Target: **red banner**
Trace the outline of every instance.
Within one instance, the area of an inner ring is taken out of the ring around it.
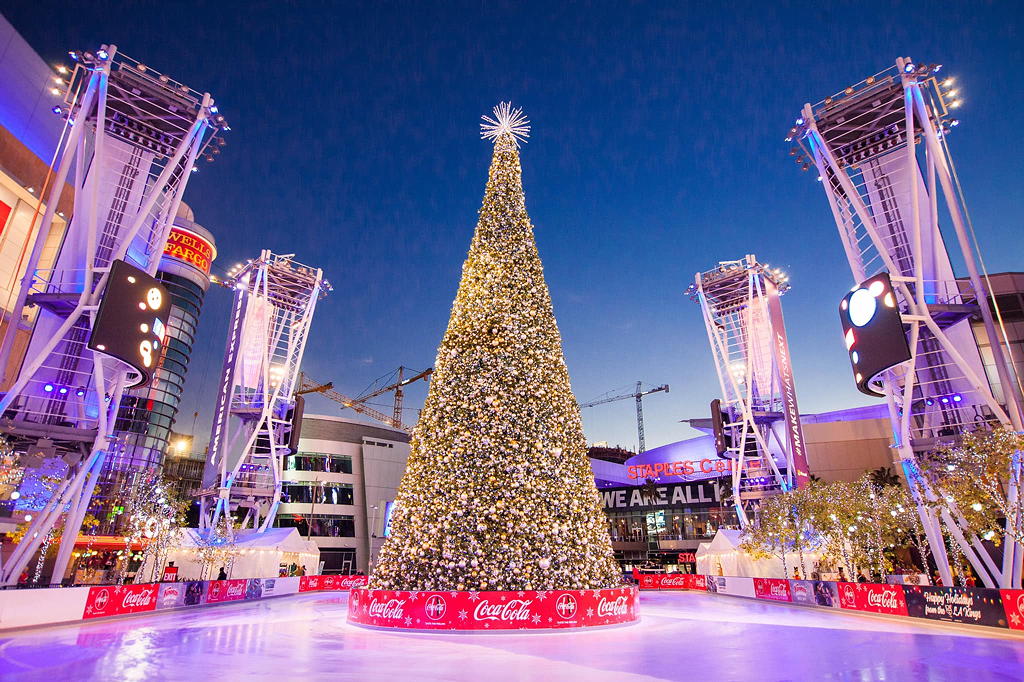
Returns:
[[[842,608],[884,614],[908,616],[905,596],[902,586],[885,584],[838,582],[839,601]]]
[[[638,582],[639,589],[643,590],[666,589],[685,589],[707,591],[707,580],[705,575],[682,573],[658,573],[654,574],[635,572],[634,576]]]
[[[570,628],[619,624],[635,621],[638,617],[637,607],[638,593],[636,587],[627,587],[598,590],[568,590],[503,592],[420,592],[353,589],[349,601],[348,622],[379,627],[427,630],[489,630]]]
[[[133,585],[90,587],[83,615],[83,619],[152,611],[156,609],[158,584],[140,584]]]
[[[317,591],[323,589],[322,580],[327,576],[315,575],[309,576],[301,576],[299,588],[299,592]]]
[[[245,598],[247,579],[231,579],[229,580],[215,580],[209,582],[207,594],[207,603],[217,603],[241,600]]]
[[[321,585],[321,590],[335,590],[340,591],[349,590],[356,587],[365,587],[368,583],[368,576],[346,575],[331,575],[329,576],[322,576]]]
[[[1000,592],[1006,617],[1006,625],[1011,629],[1024,630],[1024,590],[1012,590],[1002,589]]]
[[[778,601],[791,602],[792,598],[789,581],[785,579],[771,578],[753,578],[755,597],[759,599],[773,600]]]

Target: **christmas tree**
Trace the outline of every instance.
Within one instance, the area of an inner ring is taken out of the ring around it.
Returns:
[[[495,142],[484,198],[446,333],[439,348],[428,396],[411,440],[411,456],[397,494],[390,530],[369,583],[372,588],[406,590],[528,590],[605,588],[619,585],[622,576],[613,556],[607,524],[589,465],[578,405],[572,393],[558,329],[525,204],[518,144],[530,131],[522,112],[503,102],[486,121],[481,136]]]

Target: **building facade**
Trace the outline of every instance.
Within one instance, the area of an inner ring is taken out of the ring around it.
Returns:
[[[171,304],[164,349],[150,385],[125,391],[115,424],[115,440],[105,461],[91,507],[93,515],[100,521],[99,534],[117,534],[121,522],[114,508],[123,491],[128,490],[141,481],[150,479],[164,463],[166,454],[174,457],[168,473],[191,480],[194,468],[202,469],[203,463],[176,451],[171,440],[172,429],[177,417],[202,305],[210,283],[210,268],[217,253],[212,234],[196,222],[191,208],[182,201],[156,276],[169,292]],[[181,492],[191,484],[186,481]]]
[[[376,425],[342,417],[308,414],[303,417],[297,452],[287,458],[282,498],[274,524],[278,527],[296,527],[303,536],[315,541],[320,550],[324,573],[368,572],[384,538],[387,514],[405,469],[410,448],[408,433],[382,425]]]

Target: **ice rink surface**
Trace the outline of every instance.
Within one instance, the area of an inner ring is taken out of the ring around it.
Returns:
[[[218,680],[463,680],[497,682],[503,680],[614,681],[647,680],[891,680],[956,680],[963,682],[1024,680],[1024,640],[994,631],[920,622],[897,622],[843,612],[809,609],[693,592],[642,593],[640,624],[581,632],[513,634],[440,634],[395,633],[362,629],[345,623],[347,595],[313,594],[111,620],[34,629],[0,635],[0,680]]]

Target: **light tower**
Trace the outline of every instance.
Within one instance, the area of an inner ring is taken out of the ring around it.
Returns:
[[[741,523],[745,526],[761,498],[805,485],[809,478],[788,344],[779,297],[789,289],[788,276],[759,262],[751,254],[741,260],[720,262],[716,269],[697,274],[687,293],[701,308],[721,387],[725,438],[722,456],[731,460],[734,500]]]
[[[263,532],[272,525],[280,501],[284,460],[297,441],[298,433],[293,431],[296,407],[295,389],[299,388],[299,369],[317,301],[331,290],[321,270],[296,263],[291,255],[278,255],[264,249],[258,259],[235,267],[230,273],[235,295],[204,480],[204,490],[200,493],[202,529],[213,530],[225,515],[233,512],[244,513],[240,526]]]
[[[228,129],[211,96],[194,90],[120,53],[111,44],[92,52],[70,53],[76,64],[66,83],[65,106],[53,108],[67,120],[42,196],[46,207],[39,222],[11,318],[35,326],[17,379],[0,400],[0,427],[29,462],[43,456],[64,458],[71,470],[41,511],[32,515],[30,527],[2,570],[0,583],[12,583],[62,515],[66,515],[61,543],[51,580],[60,583],[107,451],[113,446],[111,434],[123,390],[143,379],[125,363],[88,346],[112,268],[119,259],[151,275],[156,270],[184,190],[198,155],[213,159],[223,141],[219,133]],[[41,269],[51,225],[66,184],[74,190],[74,214],[52,268]],[[0,344],[0,367],[9,363],[16,334],[12,323]],[[135,349],[155,362],[155,345]]]
[[[908,58],[897,58],[895,65],[813,105],[806,104],[786,138],[793,146],[790,152],[805,171],[813,168],[824,189],[856,284],[884,271],[889,274],[910,349],[910,360],[878,375],[867,387],[887,396],[898,456],[915,499],[944,583],[952,584],[938,516],[924,502],[933,496],[915,461],[918,456],[955,441],[960,434],[1001,424],[1021,430],[1021,397],[1004,352],[988,301],[990,297],[978,267],[957,178],[947,149],[947,136],[958,123],[949,112],[959,104],[951,79],[938,80],[939,65],[918,65]],[[952,513],[942,511],[941,521],[987,586],[1012,586],[1020,582],[1020,547],[1006,543],[1002,568],[996,566],[976,537],[968,537]],[[994,398],[968,320],[980,315],[992,344],[993,364],[1007,399],[1004,406]],[[947,244],[939,228],[940,218],[952,224],[955,248],[970,277],[966,284],[955,279]],[[846,339],[855,366],[855,333]]]

